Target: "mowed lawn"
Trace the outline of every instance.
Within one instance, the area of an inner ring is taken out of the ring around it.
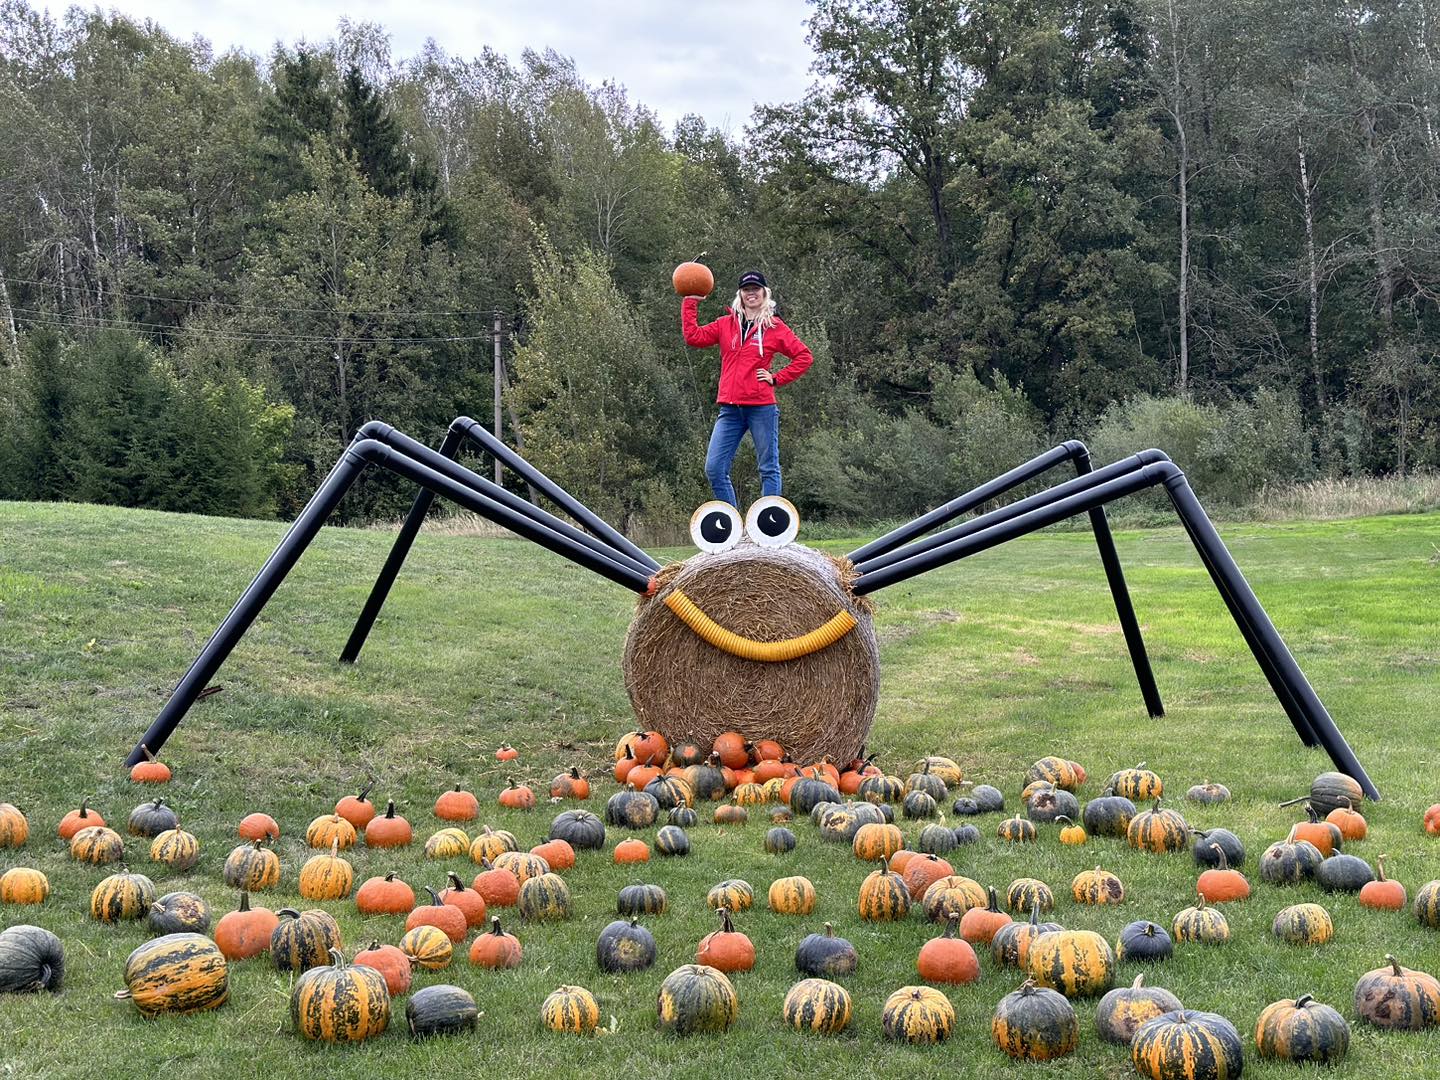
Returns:
[[[231,966],[231,1001],[213,1013],[148,1022],[119,1000],[125,956],[148,936],[143,924],[104,927],[87,919],[88,895],[107,870],[70,862],[54,824],[84,797],[121,831],[130,809],[158,791],[130,784],[121,762],[168,692],[282,534],[283,525],[79,506],[0,503],[0,799],[21,805],[33,825],[26,848],[0,852],[0,866],[33,865],[49,874],[53,896],[42,908],[0,907],[0,925],[35,921],[65,940],[68,970],[63,994],[0,999],[0,1076],[367,1076],[429,1075],[772,1076],[946,1076],[1133,1075],[1126,1052],[1094,1035],[1094,1000],[1077,1002],[1082,1042],[1076,1057],[1038,1070],[1010,1064],[989,1041],[994,1004],[1023,980],[982,957],[980,982],[947,990],[959,1016],[952,1041],[932,1048],[894,1046],[880,1035],[880,1008],[889,992],[916,981],[915,953],[936,930],[922,919],[870,925],[856,916],[857,889],[869,869],[802,820],[793,854],[765,855],[766,812],[740,827],[695,826],[690,857],[619,869],[607,853],[585,855],[567,875],[577,910],[570,923],[526,925],[500,911],[526,950],[520,969],[496,974],[458,962],[415,983],[455,982],[473,993],[482,1014],[476,1035],[415,1045],[405,1036],[402,999],[389,1033],[362,1046],[314,1047],[288,1031],[289,978],[263,958]],[[1410,915],[1367,912],[1352,897],[1258,883],[1258,855],[1299,817],[1276,804],[1303,791],[1329,759],[1301,747],[1181,529],[1122,532],[1116,538],[1168,711],[1162,720],[1147,719],[1089,533],[1042,533],[878,594],[883,694],[870,745],[887,771],[902,775],[927,750],[955,756],[973,780],[999,785],[1014,809],[1026,765],[1052,752],[1082,761],[1091,776],[1080,798],[1095,797],[1109,772],[1145,760],[1195,827],[1231,827],[1246,843],[1253,898],[1226,907],[1233,939],[1222,947],[1185,946],[1145,974],[1192,1007],[1226,1014],[1246,1037],[1248,1076],[1291,1076],[1294,1067],[1263,1063],[1253,1052],[1254,1020],[1269,1001],[1309,992],[1352,1017],[1353,983],[1391,952],[1409,966],[1440,973],[1440,937]],[[393,869],[419,890],[476,866],[424,860],[435,796],[458,781],[480,795],[483,821],[514,831],[526,847],[542,841],[557,807],[504,811],[494,801],[508,774],[543,788],[571,763],[596,776],[595,812],[611,792],[610,747],[632,723],[618,663],[634,596],[523,541],[422,535],[358,666],[334,661],[393,537],[387,532],[327,529],[215,680],[224,690],[198,704],[163,751],[177,777],[162,793],[202,842],[201,865],[182,875],[149,864],[148,841],[127,838],[127,860],[165,891],[197,890],[222,914],[235,904],[219,873],[243,814],[264,809],[281,822],[282,886],[256,899],[273,908],[296,904],[305,825],[370,775],[416,827],[416,844],[401,853],[351,849],[357,881]],[[1436,715],[1440,700],[1440,514],[1320,523],[1222,526],[1222,535],[1292,650],[1386,798],[1366,807],[1372,837],[1347,849],[1388,867],[1411,891],[1440,874],[1440,840],[1422,833],[1423,808],[1440,799]],[[992,816],[979,818],[984,840],[951,856],[956,871],[1001,889],[1021,875],[1043,878],[1059,897],[1055,920],[1115,939],[1124,923],[1146,917],[1165,925],[1194,898],[1191,856],[1144,856],[1111,839],[1062,848],[1052,825],[1030,846],[1000,844]],[[741,1019],[727,1035],[675,1039],[655,1031],[655,990],[717,923],[703,896],[719,880],[741,876],[757,889],[786,874],[808,875],[821,897],[814,917],[772,916],[761,902],[736,922],[757,944],[757,969],[736,977]],[[851,1030],[829,1040],[790,1032],[779,1019],[798,940],[829,921],[860,950]],[[671,912],[649,920],[661,957],[651,971],[623,977],[599,974],[593,949],[622,885],[642,879],[666,887]],[[1433,1076],[1440,1072],[1440,1036],[1380,1033],[1356,1024],[1350,1057],[1333,1076]],[[585,1040],[542,1031],[539,1004],[554,987],[575,983],[596,993],[607,1031]],[[1317,949],[1280,945],[1268,932],[1277,910],[1298,901],[1322,901],[1335,917],[1336,940]],[[1098,863],[1123,878],[1128,900],[1114,909],[1080,907],[1068,897],[1071,876]],[[350,901],[323,904],[339,918],[348,950],[401,937],[400,919],[361,919]],[[1228,784],[1235,800],[1209,809],[1183,802],[1185,788],[1208,779]],[[494,761],[502,740],[521,750],[512,767]],[[869,538],[820,545],[840,553]]]

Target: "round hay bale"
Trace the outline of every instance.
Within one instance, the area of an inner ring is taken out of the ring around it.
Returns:
[[[861,750],[873,721],[879,690],[878,650],[868,601],[849,592],[852,568],[844,561],[795,543],[772,549],[744,542],[724,553],[697,555],[661,570],[653,595],[641,599],[627,636],[623,660],[626,685],[640,728],[659,730],[672,744],[689,738],[707,748],[720,733],[734,729],[750,740],[776,738],[802,764],[828,757],[837,763],[851,760]],[[680,589],[703,613],[725,630],[760,642],[784,641],[812,632],[846,610],[857,624],[834,643],[797,659],[774,661],[742,659],[707,642],[665,605],[665,598]]]

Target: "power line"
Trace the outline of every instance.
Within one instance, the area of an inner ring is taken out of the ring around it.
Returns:
[[[148,300],[193,305],[201,305],[229,309],[237,313],[263,314],[273,312],[332,315],[339,314],[397,317],[490,317],[495,309],[494,305],[474,310],[422,310],[404,311],[393,309],[375,309],[338,312],[331,308],[290,307],[277,305],[258,307],[222,301],[166,296],[109,289],[109,295],[123,299]],[[31,285],[61,291],[64,287],[58,283],[12,276],[6,279],[11,283]]]
[[[25,316],[25,321],[67,329],[97,328],[108,329],[122,329],[159,338],[179,335],[184,329],[165,324],[96,316],[85,316],[20,307],[11,307],[16,314]],[[251,332],[212,328],[192,331],[227,340],[277,344],[334,344],[337,335],[290,335],[267,332]],[[488,341],[492,334],[471,335],[387,337],[369,335],[343,338],[346,342],[360,344],[419,344]]]

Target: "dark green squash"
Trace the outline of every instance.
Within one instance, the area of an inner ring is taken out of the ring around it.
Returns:
[[[1312,844],[1307,841],[1293,839],[1293,830],[1290,838],[1270,845],[1261,856],[1259,866],[1261,879],[1273,885],[1293,885],[1313,877],[1323,859],[1321,852]]]
[[[974,799],[981,813],[994,813],[1003,812],[1005,808],[1004,794],[996,787],[984,784],[975,786],[970,789],[970,797]]]
[[[650,884],[633,884],[620,889],[617,899],[617,914],[624,916],[664,914],[668,909],[668,898],[665,891],[661,886]]]
[[[605,807],[605,822],[610,825],[631,829],[642,829],[652,827],[656,822],[660,807],[655,797],[643,791],[625,790],[611,796]]]
[[[147,917],[150,928],[157,934],[192,933],[207,934],[210,928],[211,912],[209,904],[201,897],[193,893],[180,891],[166,894],[153,903]]]
[[[565,840],[575,851],[588,850],[600,850],[604,848],[606,836],[605,824],[599,817],[588,811],[576,809],[563,812],[553,820],[547,837],[548,840]]]
[[[134,808],[129,816],[128,823],[128,832],[132,835],[153,838],[164,832],[178,827],[178,817],[173,809],[165,805],[163,799],[157,798]]]
[[[657,832],[654,845],[656,853],[662,856],[682,857],[690,853],[690,840],[685,831],[677,825],[664,825]]]
[[[1059,817],[1066,817],[1072,820],[1077,819],[1081,813],[1080,803],[1074,794],[1063,789],[1056,788],[1042,790],[1034,795],[1027,804],[1026,809],[1029,819],[1038,823],[1052,823]]]
[[[783,854],[794,850],[797,842],[795,834],[789,829],[781,826],[776,826],[767,831],[764,841],[764,850],[771,854]]]
[[[658,776],[645,785],[644,792],[654,797],[661,810],[669,811],[679,806],[688,805],[689,790],[684,784],[672,777]]]
[[[702,1032],[717,1033],[727,1031],[739,1016],[739,1003],[733,985],[725,974],[711,967],[691,964],[682,966],[671,972],[662,983],[657,998],[658,1025],[662,1031],[678,1035]]]
[[[410,996],[406,1008],[407,1025],[412,1038],[422,1038],[440,1035],[452,1035],[475,1031],[478,1023],[478,1008],[471,994],[457,985],[439,984],[424,987]]]
[[[808,815],[820,803],[825,802],[838,803],[842,801],[841,793],[825,779],[813,777],[804,777],[796,782],[791,790],[790,805],[796,815]]]
[[[1169,958],[1173,953],[1173,944],[1170,934],[1162,927],[1146,919],[1127,924],[1122,930],[1117,941],[1116,952],[1117,962],[1151,962]]]
[[[943,855],[954,849],[958,845],[954,830],[942,824],[930,824],[923,827],[920,832],[916,848],[920,853]]]
[[[1322,861],[1314,873],[1314,880],[1327,891],[1358,893],[1363,886],[1376,878],[1373,869],[1365,860],[1353,855],[1337,853]]]
[[[1086,831],[1093,836],[1125,838],[1131,821],[1136,815],[1136,806],[1130,799],[1114,794],[1113,789],[1106,789],[1101,796],[1086,803],[1081,815],[1081,820]]]
[[[0,931],[0,993],[28,993],[43,991],[59,992],[63,982],[65,964],[63,943],[54,933],[41,927],[25,924],[18,924]]]
[[[629,921],[617,920],[610,923],[603,929],[597,941],[596,952],[597,963],[601,970],[610,973],[630,973],[647,969],[655,962],[657,951],[655,939],[649,930],[638,925],[638,921],[633,917]]]
[[[822,934],[812,933],[803,938],[796,950],[795,965],[797,971],[810,976],[828,978],[842,977],[854,973],[858,964],[858,954],[854,946],[848,940],[835,935],[832,924],[826,923]]]
[[[693,808],[686,806],[677,806],[667,813],[667,820],[670,824],[683,828],[693,827],[698,824],[698,813]]]
[[[935,817],[938,812],[938,807],[936,801],[928,792],[915,790],[906,794],[902,807],[904,817],[911,819],[926,819]]]
[[[978,827],[973,824],[965,824],[957,827],[953,830],[956,846],[978,843],[980,839],[980,833]]]
[[[1194,832],[1192,853],[1197,864],[1209,868],[1218,868],[1221,863],[1220,855],[1215,849],[1217,845],[1223,853],[1226,862],[1230,868],[1237,869],[1245,863],[1246,851],[1243,843],[1232,831],[1222,828]]]

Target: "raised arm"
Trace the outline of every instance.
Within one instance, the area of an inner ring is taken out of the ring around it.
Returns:
[[[697,316],[699,297],[687,296],[682,299],[681,321],[683,334],[686,344],[695,347],[713,347],[719,341],[720,329],[723,318],[702,326],[698,325]]]

